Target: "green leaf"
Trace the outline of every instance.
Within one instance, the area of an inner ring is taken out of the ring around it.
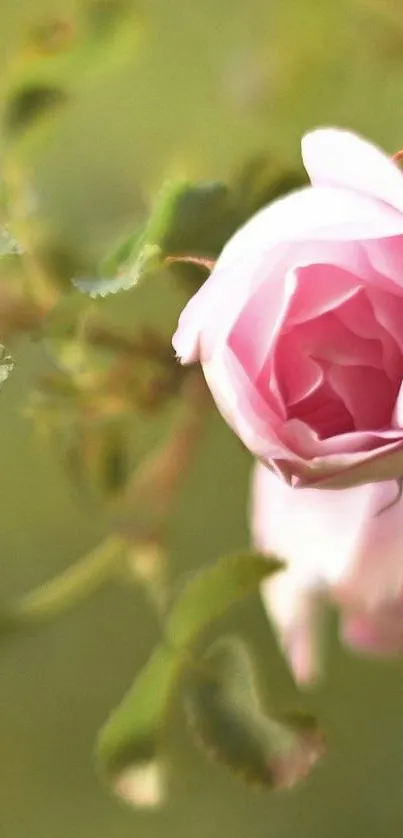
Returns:
[[[158,741],[183,664],[183,660],[176,650],[162,643],[156,650],[123,699],[119,706],[107,721],[99,736],[97,748],[97,754],[101,764],[109,776],[116,776],[127,766],[148,764],[158,759]]]
[[[31,242],[30,253],[41,272],[53,288],[58,292],[54,299],[58,299],[61,291],[66,298],[71,290],[71,277],[86,271],[88,266],[88,260],[73,246],[67,240],[62,240],[47,230]]]
[[[233,181],[234,196],[240,208],[243,220],[247,220],[250,216],[273,201],[290,192],[300,188],[308,183],[307,175],[302,168],[293,168],[285,164],[271,155],[265,154],[260,154],[247,161],[237,173]]]
[[[121,703],[106,723],[99,736],[97,754],[102,771],[111,782],[116,792],[121,793],[123,783],[126,798],[130,793],[132,802],[138,802],[140,793],[136,786],[136,776],[143,777],[143,768],[153,766],[157,771],[160,736],[180,678],[186,667],[193,666],[189,646],[212,621],[220,616],[231,606],[256,588],[264,577],[279,570],[282,566],[280,562],[251,555],[222,558],[213,567],[200,572],[187,586],[172,609],[166,624],[166,640],[156,650]]]
[[[168,184],[163,188],[157,205],[159,210],[155,215],[149,232],[155,239],[165,255],[187,254],[204,255],[214,257],[218,255],[226,241],[239,225],[239,219],[231,192],[225,184],[213,181],[197,184],[182,182]]]
[[[163,257],[182,257],[186,255],[199,258],[199,265],[205,260],[214,261],[218,256],[226,242],[240,225],[241,219],[236,202],[231,191],[225,184],[218,182],[211,182],[196,184],[185,182],[166,184],[160,195],[160,212],[155,225]],[[199,286],[205,277],[199,266],[177,258],[171,260],[171,270],[180,280]]]
[[[72,280],[73,284],[77,289],[93,298],[99,297],[103,297],[133,288],[142,279],[149,273],[153,271],[160,263],[160,250],[158,246],[149,244],[145,244],[139,251],[132,254],[126,260],[119,268],[115,276],[107,277],[81,278],[75,278]]]
[[[100,267],[100,273],[108,277],[114,277],[122,270],[123,266],[136,260],[140,253],[146,242],[146,225],[143,224],[132,232],[126,234],[119,238],[118,242],[102,261]]]
[[[250,593],[257,589],[263,579],[283,569],[283,563],[274,557],[265,557],[254,554],[231,555],[221,559],[209,568],[201,570],[188,584],[179,597],[168,618],[166,625],[166,633],[170,641],[178,648],[186,647],[214,620],[222,615],[233,605]]]
[[[163,264],[166,257],[188,255],[210,258],[218,254],[227,239],[235,230],[239,220],[230,191],[224,184],[214,182],[195,185],[181,181],[170,181],[164,185],[156,199],[155,206],[146,224],[123,240],[102,263],[97,277],[80,277],[73,279],[73,284],[81,291],[93,297],[104,296],[131,288]],[[182,274],[200,279],[200,269],[180,259],[171,261],[172,268]]]
[[[246,645],[237,638],[220,638],[202,658],[201,665],[192,671],[185,701],[188,719],[196,740],[210,758],[224,764],[245,781],[271,789],[292,785],[307,775],[322,753],[324,742],[313,717],[295,714],[281,722],[267,715],[262,709],[253,663]]]

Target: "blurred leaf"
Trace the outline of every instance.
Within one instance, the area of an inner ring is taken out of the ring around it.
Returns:
[[[293,715],[292,721],[280,723],[263,712],[256,682],[254,667],[247,646],[238,638],[222,638],[211,646],[198,667],[193,669],[189,681],[185,701],[188,718],[196,740],[210,758],[225,764],[237,775],[247,781],[270,789],[290,786],[307,775],[323,752],[323,740],[313,717]]]
[[[86,271],[89,263],[78,250],[69,243],[62,241],[47,230],[45,234],[35,237],[32,249],[36,265],[43,276],[47,277],[52,286],[57,291],[56,300],[60,292],[64,293],[66,297],[71,290],[71,278],[78,273]]]
[[[103,495],[110,497],[114,497],[124,489],[128,482],[130,476],[130,472],[128,450],[128,437],[126,425],[119,421],[112,421],[105,424],[104,428],[102,458],[100,458],[100,487]]]
[[[8,355],[4,346],[0,345],[0,388],[10,375],[14,368],[15,364],[12,358]]]
[[[103,296],[132,288],[142,278],[169,261],[181,275],[200,278],[200,273],[194,266],[195,256],[199,265],[217,255],[227,239],[236,229],[238,218],[230,191],[225,185],[216,182],[194,185],[185,182],[170,181],[161,190],[147,223],[122,241],[101,264],[99,277],[90,278],[80,277],[73,279],[73,284],[81,291],[93,297]],[[190,254],[191,259],[182,258]]]
[[[187,647],[211,622],[227,611],[231,606],[256,589],[264,578],[283,569],[283,563],[274,557],[264,557],[253,554],[225,556],[209,568],[202,569],[185,587],[171,611],[166,623],[166,632],[169,639],[177,648]]]
[[[64,460],[64,464],[74,485],[81,492],[83,497],[94,499],[94,495],[103,501],[115,499],[126,486],[130,477],[129,438],[126,422],[117,418],[96,421],[76,423],[72,439],[68,445]]]
[[[79,293],[73,291],[62,296],[43,322],[42,327],[42,335],[43,343],[61,370],[70,374],[80,373],[85,366],[87,358],[85,345],[80,332],[83,320],[93,304]]]
[[[242,214],[243,220],[247,220],[252,215],[275,200],[292,191],[300,188],[308,183],[307,175],[302,168],[293,168],[285,166],[282,162],[270,155],[262,154],[254,157],[246,162],[236,174],[233,183],[234,195]]]
[[[6,133],[11,139],[21,135],[26,129],[34,127],[43,116],[69,100],[70,96],[80,94],[102,72],[132,55],[139,40],[140,18],[137,5],[129,0],[88,0],[81,4],[81,9],[74,22],[61,18],[50,21],[33,29],[11,67],[5,83],[3,122]]]
[[[126,263],[130,262],[136,259],[141,251],[146,241],[146,225],[143,224],[132,232],[121,237],[114,248],[107,255],[102,261],[100,267],[100,273],[108,277],[115,277]]]
[[[137,677],[119,706],[107,721],[100,733],[97,746],[97,755],[101,765],[106,771],[108,776],[116,777],[123,768],[158,761],[159,738],[179,676],[183,667],[183,659],[173,647],[161,644],[155,651],[142,671]]]
[[[145,225],[124,239],[100,265],[100,276],[92,278],[80,277],[73,279],[73,284],[81,291],[93,297],[110,295],[133,287],[142,278],[163,264],[168,264],[184,278],[200,283],[200,272],[196,269],[201,266],[211,269],[223,246],[243,220],[262,205],[297,185],[300,177],[298,173],[279,170],[272,161],[262,157],[254,160],[245,167],[237,177],[233,192],[224,184],[217,182],[202,183],[196,185],[181,181],[169,181],[161,190],[149,219]]]
[[[134,527],[134,536],[133,543],[130,543],[130,530],[124,523],[118,528],[125,533],[128,539],[128,546],[126,563],[122,572],[126,581],[144,586],[147,595],[158,613],[165,614],[169,595],[168,570],[169,566],[167,550],[162,546],[161,542],[153,536],[139,540],[138,530]]]
[[[272,786],[272,779],[268,754],[270,740],[268,736],[267,721],[261,713],[252,664],[246,647],[240,640],[225,638],[216,642],[202,659],[205,666],[193,671],[186,691],[185,704],[190,725],[196,740],[212,758],[225,763],[235,772],[244,778]]]
[[[187,255],[200,258],[198,265],[187,262],[183,259],[171,259],[171,269],[178,278],[188,283],[199,286],[204,279],[199,266],[204,259],[213,260],[218,256],[224,245],[240,224],[240,215],[233,195],[225,184],[215,181],[198,184],[192,184],[185,182],[167,185],[162,191],[161,207],[165,198],[167,210],[165,216],[161,215],[158,240],[164,257],[182,257]]]
[[[4,227],[0,232],[0,257],[12,256],[17,255],[21,255],[24,251],[22,247],[19,243],[10,232],[8,228]]]
[[[159,202],[160,212],[155,214],[150,235],[160,246],[164,255],[185,254],[214,257],[218,255],[226,241],[235,230],[239,222],[238,213],[230,190],[225,184],[213,181],[196,185],[184,182],[168,184],[163,188]]]
[[[116,536],[111,536],[82,558],[57,576],[22,597],[17,601],[0,609],[0,635],[12,634],[21,630],[34,628],[56,618],[93,594],[109,580],[115,571],[119,561],[123,559],[126,549],[126,544],[124,540]]]
[[[149,273],[153,271],[160,263],[160,251],[159,247],[151,244],[146,244],[132,254],[131,254],[119,268],[115,276],[107,277],[83,278],[73,278],[72,282],[77,289],[93,298],[106,296],[117,293],[124,290],[128,290],[133,287]]]
[[[101,731],[98,742],[97,753],[102,769],[118,791],[122,777],[135,777],[137,768],[147,765],[158,765],[159,738],[180,677],[184,669],[193,663],[189,653],[189,645],[198,638],[205,628],[235,603],[254,590],[265,577],[279,570],[283,566],[276,560],[250,555],[221,558],[213,567],[201,571],[187,586],[178,599],[166,621],[166,639],[156,650],[117,709],[112,714]],[[134,788],[132,798],[136,797]]]
[[[56,87],[50,86],[35,86],[31,84],[19,90],[14,91],[13,96],[9,101],[3,115],[3,122],[6,133],[13,135],[22,132],[38,119],[48,115],[60,107],[68,102],[69,98],[65,92]]]

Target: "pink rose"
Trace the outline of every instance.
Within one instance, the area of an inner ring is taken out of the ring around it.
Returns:
[[[337,488],[403,476],[403,178],[396,164],[374,146],[348,132],[323,128],[305,136],[302,146],[303,159],[313,184],[273,203],[253,217],[226,245],[209,278],[183,311],[172,344],[183,363],[201,360],[209,387],[221,412],[251,452],[292,485]]]
[[[361,485],[340,491],[327,491],[315,489],[295,490],[259,463],[254,471],[251,511],[252,536],[255,546],[265,553],[273,553],[286,561],[286,569],[262,588],[264,601],[276,624],[284,647],[298,680],[307,681],[315,676],[318,664],[318,651],[320,604],[324,597],[330,598],[340,607],[342,631],[345,640],[357,649],[384,654],[403,652],[403,499],[398,500],[396,483],[392,481]]]

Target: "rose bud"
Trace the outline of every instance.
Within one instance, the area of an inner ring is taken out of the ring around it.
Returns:
[[[184,309],[172,343],[182,363],[201,361],[208,385],[222,414],[250,451],[292,486],[316,486],[333,489],[403,476],[403,176],[396,163],[371,144],[350,133],[334,129],[321,129],[308,134],[302,142],[303,157],[312,185],[283,197],[259,212],[228,242],[205,283]]]

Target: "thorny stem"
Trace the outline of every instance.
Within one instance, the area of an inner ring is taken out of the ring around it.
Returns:
[[[165,258],[164,262],[168,266],[172,264],[179,263],[193,264],[194,265],[206,268],[207,270],[212,271],[216,263],[216,260],[203,257],[186,255],[173,255]]]
[[[182,385],[183,410],[168,438],[150,454],[136,471],[128,487],[127,500],[131,510],[139,507],[141,511],[146,510],[154,528],[158,531],[165,526],[171,506],[188,471],[204,430],[206,409],[210,403],[209,395],[201,374],[191,372]],[[129,518],[133,522],[133,512]],[[134,526],[137,529],[138,520]]]
[[[122,533],[111,536],[77,562],[55,577],[0,611],[0,634],[14,634],[21,630],[38,627],[67,612],[99,590],[118,572],[130,547],[141,550],[146,540],[152,543],[153,539],[150,535],[145,539],[135,524],[132,533]],[[204,422],[204,412],[207,402],[205,385],[200,375],[191,374],[186,384],[184,397],[187,410],[166,442],[149,457],[133,478],[130,489],[130,501],[136,506],[151,505],[151,519],[157,531],[166,522],[171,504],[190,463],[200,438]],[[156,543],[161,539],[154,537]]]
[[[185,382],[183,411],[167,439],[150,454],[135,473],[129,485],[126,500],[126,512],[123,519],[116,523],[117,528],[127,539],[128,545],[132,544],[130,564],[136,578],[145,585],[160,617],[164,616],[167,604],[167,565],[164,545],[166,538],[166,530],[173,504],[187,475],[203,433],[206,409],[210,402],[208,392],[200,373],[191,373]]]

